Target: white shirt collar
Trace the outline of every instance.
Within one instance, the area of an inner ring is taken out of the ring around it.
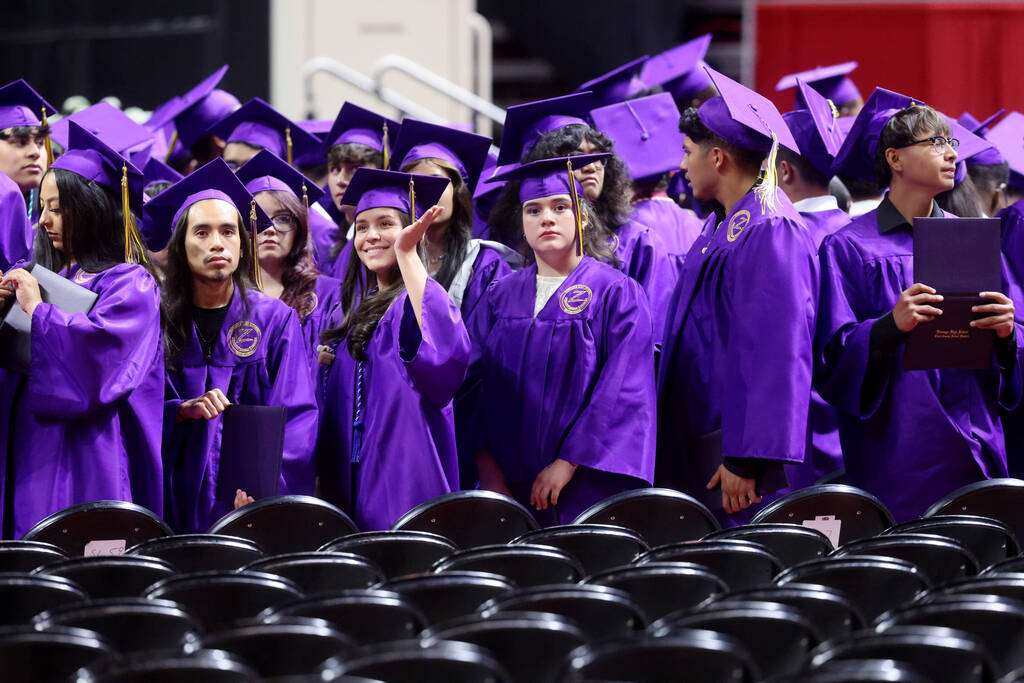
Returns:
[[[799,212],[808,213],[818,212],[827,210],[838,209],[838,204],[837,199],[832,194],[805,198],[793,203],[793,205]]]

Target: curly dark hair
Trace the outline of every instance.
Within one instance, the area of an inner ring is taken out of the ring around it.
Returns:
[[[320,274],[314,263],[310,238],[307,209],[292,192],[281,190],[266,190],[270,195],[282,204],[295,219],[297,225],[292,246],[285,258],[285,267],[282,278],[283,289],[281,300],[294,309],[301,315],[309,294],[313,290],[316,280]]]
[[[453,191],[453,212],[444,239],[444,252],[441,265],[433,278],[447,290],[450,286],[466,257],[469,242],[472,237],[472,201],[471,194],[460,173],[449,162],[435,158],[427,158],[411,162],[401,169],[405,173],[423,161],[429,161],[444,171],[452,183]]]
[[[883,188],[888,187],[892,181],[892,171],[885,154],[887,149],[905,147],[926,134],[946,136],[950,134],[949,124],[943,116],[931,107],[914,104],[895,113],[886,123],[881,132],[875,155],[875,175],[879,186]]]

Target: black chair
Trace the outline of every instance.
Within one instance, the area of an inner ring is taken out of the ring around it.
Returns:
[[[780,561],[770,550],[759,544],[743,540],[724,539],[704,541],[697,543],[679,543],[657,547],[645,553],[637,560],[637,564],[642,565],[651,562],[681,561],[695,563],[706,567],[722,579],[731,590],[739,590],[771,584],[773,578],[782,568]]]
[[[571,651],[587,642],[586,634],[575,623],[553,614],[523,613],[497,613],[485,619],[473,615],[440,624],[424,631],[421,636],[427,648],[433,640],[467,642],[480,646],[493,655],[509,672],[513,681],[528,681],[536,683],[553,683],[566,657]]]
[[[810,673],[828,662],[839,659],[890,659],[906,663],[933,681],[979,682],[992,680],[994,665],[984,643],[974,636],[962,631],[940,627],[916,626],[895,626],[883,632],[864,630],[855,633],[842,640],[823,643],[810,654]]]
[[[1014,557],[999,561],[987,567],[982,573],[983,575],[1002,574],[1020,574],[1024,573],[1024,556],[1019,555]]]
[[[640,566],[629,566],[608,570],[585,578],[582,583],[607,586],[625,591],[650,619],[654,620],[676,611],[694,607],[713,597],[727,593],[728,587],[722,579],[702,565],[685,562],[650,562]]]
[[[893,516],[876,497],[858,488],[843,484],[823,484],[809,487],[795,491],[772,502],[757,512],[751,520],[753,524],[772,522],[781,523],[801,524],[805,521],[812,521],[821,516],[833,516],[840,522],[839,547],[849,541],[879,535],[894,524]]]
[[[813,625],[800,611],[782,603],[751,600],[753,601],[717,602],[698,609],[670,615],[655,622],[647,629],[655,636],[671,635],[676,629],[704,629],[726,634],[736,638],[753,658],[762,674],[767,678],[796,673],[809,652],[818,642],[820,637]]]
[[[822,641],[842,637],[849,634],[865,625],[861,616],[855,607],[838,591],[821,585],[791,583],[780,586],[774,586],[731,593],[717,598],[713,604],[717,605],[728,603],[751,601],[764,601],[784,604],[798,610],[816,629]]]
[[[831,660],[811,671],[804,671],[784,679],[779,683],[936,683],[927,678],[916,669],[905,663],[889,659],[849,659],[847,660]]]
[[[517,612],[546,612],[560,615],[573,621],[592,639],[628,634],[643,629],[647,624],[647,617],[625,591],[600,585],[580,584],[578,585],[539,586],[517,590],[491,600],[481,606],[481,614],[485,617],[500,613]]]
[[[1024,665],[1024,602],[995,596],[949,595],[936,595],[925,601],[919,601],[882,617],[876,625],[876,631],[883,632],[896,626],[919,625],[945,627],[963,630],[976,636],[985,643],[995,660],[998,674],[1005,674]]]
[[[678,491],[662,488],[643,488],[619,493],[594,504],[575,519],[573,524],[605,524],[628,528],[639,534],[650,547],[698,540],[719,529],[720,525],[710,510],[696,499]]]
[[[975,482],[952,492],[929,507],[923,517],[933,517],[941,515],[974,515],[996,519],[1009,527],[1017,539],[1024,537],[1024,481],[1010,478],[1002,478]]]
[[[333,539],[358,532],[356,525],[344,512],[328,502],[312,496],[296,495],[287,495],[264,498],[237,509],[220,518],[210,529],[209,533],[245,538],[254,542],[269,555],[314,551]]]
[[[828,558],[801,564],[783,571],[776,579],[776,584],[784,586],[793,583],[822,585],[838,590],[849,600],[863,617],[866,623],[872,623],[881,613],[895,608],[914,599],[930,586],[927,576],[911,563],[893,558],[865,556],[844,558]]]
[[[425,617],[412,603],[397,593],[378,589],[342,591],[336,594],[295,599],[265,610],[258,618],[266,623],[297,617],[322,619],[360,645],[415,637],[426,624]]]
[[[149,652],[133,654],[91,666],[81,672],[77,683],[198,683],[248,683],[259,679],[258,673],[234,655],[223,651],[203,651],[190,654]]]
[[[175,568],[163,560],[143,556],[114,555],[106,556],[73,558],[44,566],[34,572],[35,575],[54,576],[64,577],[75,582],[93,599],[124,597],[139,597],[150,585],[175,574]]]
[[[48,564],[66,559],[65,553],[58,547],[52,544],[32,541],[21,541],[8,540],[0,542],[0,573],[26,573]]]
[[[90,630],[100,634],[121,653],[140,651],[164,649],[180,649],[187,637],[198,630],[199,624],[177,603],[165,600],[136,598],[114,598],[64,606],[37,615],[33,621],[37,629],[47,631],[63,627],[72,627]]]
[[[514,584],[503,576],[481,572],[451,571],[440,574],[429,574],[406,577],[389,582],[382,588],[398,593],[418,607],[425,617],[428,623],[433,624],[473,614],[488,600],[506,593],[514,588]]]
[[[978,563],[974,556],[959,542],[945,537],[929,534],[908,533],[887,535],[869,539],[861,539],[848,543],[834,552],[833,557],[860,556],[866,555],[891,557],[906,560],[917,566],[929,579],[933,584],[937,585],[956,579],[976,574],[978,570]]]
[[[129,549],[125,554],[159,558],[169,563],[182,573],[190,573],[208,571],[233,571],[264,557],[263,551],[252,541],[240,538],[205,534],[183,534],[167,538],[162,538],[142,543]]]
[[[661,683],[680,680],[699,681],[728,681],[732,683],[748,683],[761,680],[758,668],[749,654],[735,638],[714,631],[681,629],[662,638],[646,635],[593,642],[574,650],[566,660],[560,680],[568,682],[599,681],[630,681],[636,683]]]
[[[886,531],[885,535],[897,533],[920,533],[940,535],[959,541],[973,553],[982,569],[997,562],[1016,556],[1020,551],[1018,540],[1010,529],[1003,523],[993,519],[971,515],[943,515],[913,520],[899,524]]]
[[[204,649],[218,649],[233,653],[256,670],[259,675],[268,678],[313,674],[321,662],[331,657],[345,655],[355,648],[353,642],[343,634],[317,619],[309,619],[286,622],[245,624],[199,637],[194,645]]]
[[[87,593],[73,582],[60,577],[8,574],[0,576],[0,625],[18,625],[28,623],[36,614],[65,605],[84,602],[88,599]]]
[[[170,577],[151,586],[146,593],[147,598],[161,598],[178,602],[206,629],[227,625],[236,620],[252,618],[265,609],[301,597],[300,588],[289,580],[278,576],[253,572],[242,574],[231,572],[201,572]]]
[[[27,625],[0,627],[0,675],[6,681],[41,683],[64,683],[76,670],[115,656],[115,649],[97,633],[77,628],[57,627],[49,631],[39,631]]]
[[[650,549],[645,541],[634,531],[621,527],[593,524],[573,524],[550,527],[530,532],[512,541],[512,544],[528,543],[538,545],[547,545],[561,549],[578,559],[587,575],[632,563],[640,554]]]
[[[520,544],[515,546],[505,545],[483,546],[457,552],[435,563],[432,571],[439,573],[453,570],[490,572],[504,576],[522,587],[563,583],[574,583],[582,577],[584,571],[578,560],[562,550],[547,546]]]
[[[405,640],[366,646],[358,649],[346,658],[331,657],[320,666],[324,680],[337,680],[336,676],[343,674],[381,680],[390,683],[449,683],[456,681],[463,683],[511,683],[511,677],[489,652],[473,644],[456,641],[430,641],[429,647],[424,647],[420,640]]]
[[[108,541],[123,542],[119,552],[150,539],[166,537],[174,534],[169,526],[158,516],[144,507],[124,501],[94,501],[71,506],[47,517],[36,524],[24,534],[23,540],[49,543],[61,548],[64,553],[70,557],[98,554],[116,554],[109,550],[98,552],[88,544],[94,541]]]
[[[527,508],[511,498],[487,490],[465,490],[438,496],[412,509],[396,521],[391,529],[395,530],[432,532],[449,539],[460,548],[465,549],[481,546],[506,543],[538,527],[537,523]]]
[[[361,556],[344,552],[299,552],[260,559],[242,568],[241,572],[253,571],[278,575],[292,580],[307,594],[334,592],[339,590],[368,588],[384,581],[386,576],[375,564]]]
[[[794,524],[776,523],[762,523],[735,527],[718,531],[708,535],[704,540],[747,540],[764,546],[774,553],[784,568],[803,562],[823,558],[833,551],[833,547],[828,538],[818,530]]]
[[[375,531],[355,534],[332,541],[321,547],[319,551],[336,551],[353,553],[364,557],[375,563],[388,578],[428,572],[434,563],[456,551],[457,547],[448,539],[433,533],[410,531]]]
[[[935,595],[964,595],[997,596],[1018,600],[1024,602],[1024,574],[1016,573],[990,573],[949,582],[941,586],[936,587],[929,591],[922,599]]]

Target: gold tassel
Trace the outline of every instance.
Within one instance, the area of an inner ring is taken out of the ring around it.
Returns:
[[[382,144],[383,148],[382,150],[383,158],[383,168],[388,170],[390,157],[389,144],[389,137],[387,124],[385,121],[383,124]]]
[[[52,143],[49,133],[47,133],[45,137],[45,149],[48,168],[54,161],[54,155]],[[42,118],[41,125],[45,130],[48,126],[48,120],[46,112],[46,108],[45,105],[42,109]]]
[[[286,127],[285,130],[286,152],[286,160],[289,165],[293,165],[293,144],[291,135],[290,131],[290,127]]]
[[[124,230],[124,245],[125,263],[136,264],[140,262],[139,258],[145,258],[141,247],[141,243],[137,233],[131,211],[127,174],[127,168],[124,163],[122,167],[121,190],[121,195]]]
[[[840,114],[835,104],[831,99],[826,99],[827,102],[830,108],[832,113],[833,119],[836,119],[840,117]]]
[[[414,180],[410,178],[409,185],[409,195],[410,213],[412,221],[415,222],[417,218],[416,216],[415,197],[414,184]]]
[[[309,204],[306,184],[303,181],[302,188],[302,195],[303,201],[307,216],[307,220],[308,222],[309,208]]]
[[[755,188],[754,192],[760,203],[761,207],[763,213],[769,213],[776,208],[777,190],[778,182],[776,164],[778,147],[779,143],[776,134],[772,131],[772,145],[766,161],[766,169],[761,183]]]
[[[576,182],[571,161],[567,160],[568,179],[576,222],[579,242],[579,256],[583,258],[583,232],[581,210],[579,198],[576,188]]]
[[[262,283],[259,265],[257,242],[257,235],[258,229],[257,225],[256,202],[252,198],[250,210],[250,225],[252,240],[253,264],[253,280],[257,289],[262,290]]]
[[[173,133],[169,142],[167,152],[165,156],[164,163],[169,163],[173,153],[175,147],[178,141],[178,134],[176,130]]]

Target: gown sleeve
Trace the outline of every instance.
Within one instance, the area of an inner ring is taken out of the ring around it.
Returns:
[[[395,344],[414,388],[435,406],[442,407],[451,402],[465,377],[471,351],[469,337],[459,311],[446,292],[435,280],[427,278],[422,307],[422,327],[418,324],[411,301],[405,296],[399,325],[395,326],[398,337]]]
[[[27,207],[16,184],[4,175],[0,180],[0,271],[7,273],[12,265],[31,258],[33,236],[27,213]]]
[[[632,251],[627,257],[629,262],[624,265],[624,272],[639,283],[648,296],[654,328],[654,339],[660,346],[664,333],[664,319],[671,294],[675,286],[678,275],[678,268],[668,254],[668,250],[660,236],[654,233],[652,229],[646,229],[638,238]]]

